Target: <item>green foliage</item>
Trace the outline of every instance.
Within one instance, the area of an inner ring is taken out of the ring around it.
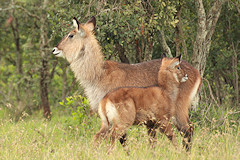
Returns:
[[[234,106],[236,105],[236,103],[232,101],[233,97],[233,88],[226,84],[223,89],[226,92],[224,98],[222,99],[222,103],[220,103],[220,100],[214,97],[213,96],[209,90],[210,85],[209,87],[205,80],[204,79],[201,87],[202,91],[201,98],[200,107],[199,107],[195,110],[190,110],[190,119],[195,125],[202,126],[209,128],[211,130],[218,130],[218,132],[224,132],[226,125],[231,125],[233,130],[238,129],[237,126],[240,126],[240,122],[239,120],[240,116],[240,112],[238,106]]]
[[[87,98],[80,96],[82,95],[78,95],[76,96],[71,96],[66,98],[66,100],[62,100],[62,101],[58,103],[69,110],[70,110],[72,117],[67,119],[66,120],[66,125],[73,127],[77,126],[81,128],[83,132],[86,132],[87,130],[91,130],[96,120],[94,117],[90,117],[90,109],[89,102]]]

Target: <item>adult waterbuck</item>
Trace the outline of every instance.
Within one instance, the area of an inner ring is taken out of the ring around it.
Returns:
[[[65,58],[70,64],[71,69],[74,73],[76,78],[85,90],[86,95],[89,99],[92,111],[97,111],[100,100],[110,91],[115,88],[128,86],[143,87],[154,85],[157,85],[158,81],[158,72],[161,65],[161,59],[135,64],[125,64],[112,61],[105,61],[101,48],[93,32],[96,24],[96,20],[93,16],[89,21],[84,24],[80,24],[74,16],[73,23],[75,29],[69,32],[52,51],[55,56]],[[193,98],[197,92],[200,85],[201,79],[199,72],[188,63],[182,60],[181,67],[188,76],[189,80],[185,83],[180,84],[176,104],[176,111],[174,116],[177,122],[176,126],[181,132],[184,137],[187,138],[187,143],[190,143],[193,132],[193,127],[189,121],[188,112]],[[147,125],[149,130],[152,130],[153,126],[151,124]],[[155,135],[152,131],[150,135]],[[188,149],[188,144],[185,145]]]

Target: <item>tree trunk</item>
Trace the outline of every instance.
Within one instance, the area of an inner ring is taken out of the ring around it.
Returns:
[[[11,14],[9,18],[10,22],[10,24],[12,31],[13,35],[16,48],[16,58],[15,62],[16,66],[17,74],[21,76],[18,77],[22,77],[22,55],[20,46],[20,42],[19,27],[18,19],[15,15],[15,11],[13,8],[11,11]],[[20,101],[21,100],[20,96],[21,98],[21,92],[20,94],[21,88],[21,83],[18,83],[17,86],[16,95],[17,101]],[[13,7],[15,5],[13,1],[12,3]]]
[[[41,71],[40,87],[41,99],[43,111],[43,114],[45,118],[50,119],[51,117],[51,113],[48,97],[48,80],[49,76],[48,71],[48,60],[42,59],[42,67],[40,73]]]
[[[135,39],[136,51],[136,62],[139,62],[137,63],[142,62],[143,62],[142,55],[142,51],[140,47],[139,40],[137,39]]]
[[[239,104],[239,77],[237,68],[238,66],[238,52],[237,54],[238,43],[236,49],[233,42],[232,45],[234,54],[232,58],[233,65],[232,65],[234,76],[234,86],[235,90],[236,102],[236,106],[240,105]]]
[[[42,58],[42,67],[40,70],[41,74],[40,85],[40,89],[41,99],[43,111],[43,116],[48,119],[52,118],[51,117],[51,113],[48,96],[48,89],[49,77],[48,58],[48,54],[44,53],[46,52],[47,44],[47,34],[45,29],[47,29],[47,23],[46,25],[47,18],[46,9],[48,2],[48,0],[44,0],[42,6],[42,12],[40,20],[40,51]]]
[[[183,52],[183,54],[182,54],[185,59],[188,59],[188,55],[187,48],[183,33],[182,27],[181,14],[182,9],[182,5],[181,3],[183,2],[180,2],[179,5],[179,7],[178,7],[176,16],[179,21],[176,25],[175,32],[176,30],[176,36],[175,40],[176,48],[176,56],[180,55],[181,53],[180,48],[180,44],[182,44]]]
[[[19,26],[18,19],[15,15],[18,15],[16,14],[15,14],[15,10],[14,8],[9,12],[11,13],[10,16],[8,20],[10,24],[12,31],[15,43],[16,49],[16,63],[17,73],[21,75],[22,73],[22,56],[20,47],[20,43]],[[13,0],[11,6],[15,6],[15,4]]]
[[[121,61],[121,62],[125,63],[129,63],[129,61],[125,54],[124,55],[125,51],[124,47],[122,47],[117,41],[115,47],[116,45],[116,52],[117,52],[119,57]]]
[[[192,59],[191,61],[194,67],[200,71],[201,77],[203,77],[206,65],[207,57],[208,57],[211,44],[211,39],[213,34],[215,30],[216,24],[218,20],[219,16],[221,12],[222,4],[226,1],[224,0],[216,0],[213,5],[210,9],[208,15],[206,15],[202,0],[197,0],[195,1],[198,19],[197,32],[197,33],[195,41],[193,47],[193,52]],[[201,93],[199,93],[195,98],[193,103],[196,105],[192,108],[195,110],[197,109],[197,105],[195,104],[198,104]]]
[[[22,57],[20,47],[20,40],[18,28],[18,20],[15,16],[14,21],[12,21],[11,26],[13,33],[15,43],[16,49],[16,64],[17,72],[18,74],[22,74]],[[12,23],[15,22],[15,24]]]
[[[215,30],[216,24],[218,20],[219,16],[221,12],[222,4],[226,1],[224,0],[216,0],[210,10],[207,16],[206,15],[202,0],[198,0],[195,2],[197,11],[198,18],[198,22],[196,39],[194,43],[193,50],[192,63],[194,67],[200,71],[201,76],[203,76],[205,69],[206,65],[206,61],[208,56],[211,44],[211,39],[213,34]]]
[[[152,59],[153,46],[151,41],[151,37],[150,39],[149,35],[146,36],[146,41],[147,41],[145,45],[144,60],[144,61],[148,61]]]

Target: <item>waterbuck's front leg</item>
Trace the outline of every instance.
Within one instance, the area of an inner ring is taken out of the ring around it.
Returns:
[[[109,126],[106,125],[102,123],[101,127],[99,132],[97,132],[93,139],[94,139],[95,146],[96,145],[97,145],[101,143],[101,141],[107,138],[109,133]]]
[[[189,151],[191,148],[192,143],[191,140],[193,135],[194,129],[194,128],[189,119],[188,116],[183,115],[182,116],[183,112],[178,112],[175,116],[177,122],[176,126],[179,131],[181,136],[184,138],[183,141],[183,145],[186,149],[186,151]]]

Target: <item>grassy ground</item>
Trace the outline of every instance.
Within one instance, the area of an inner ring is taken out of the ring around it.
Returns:
[[[13,122],[8,118],[1,118],[6,116],[4,111],[0,109],[0,159],[6,160],[25,159],[82,159],[86,160],[91,159],[128,159],[130,160],[135,159],[139,160],[148,159],[192,159],[196,160],[209,159],[221,159],[223,160],[240,159],[240,127],[235,125],[228,125],[228,123],[220,130],[209,131],[211,130],[209,128],[205,127],[196,126],[191,153],[186,153],[181,147],[180,137],[178,137],[179,143],[179,149],[175,149],[165,136],[158,134],[158,141],[155,148],[151,148],[148,142],[148,137],[144,127],[134,127],[129,130],[127,147],[129,151],[128,154],[118,142],[114,148],[108,155],[107,152],[108,148],[106,144],[102,144],[97,148],[93,148],[92,138],[100,127],[100,120],[95,116],[93,116],[91,122],[91,127],[85,124],[69,126],[67,120],[71,117],[66,114],[54,114],[51,121],[45,121],[39,112],[18,122]]]

